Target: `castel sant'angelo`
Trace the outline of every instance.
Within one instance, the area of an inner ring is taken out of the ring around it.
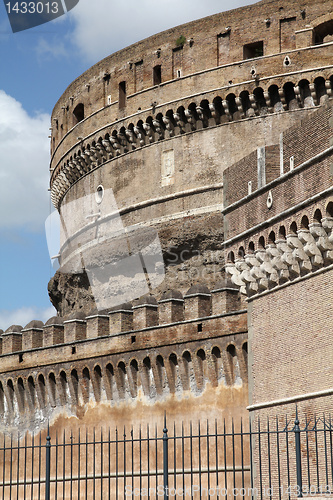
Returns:
[[[297,404],[301,413],[331,409],[333,397],[333,106],[333,21],[332,0],[263,0],[255,4],[201,19],[162,32],[105,58],[72,82],[56,104],[52,114],[50,181],[51,198],[61,222],[60,266],[49,284],[49,295],[59,314],[46,322],[34,321],[23,327],[16,325],[1,333],[0,378],[0,425],[3,429],[45,429],[48,420],[52,426],[154,423],[166,411],[172,420],[211,419],[222,413],[227,419],[286,412]]]

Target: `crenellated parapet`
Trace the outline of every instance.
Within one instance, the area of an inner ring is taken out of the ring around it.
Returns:
[[[210,291],[203,285],[193,285],[184,297],[179,292],[171,290],[164,293],[159,302],[151,296],[144,296],[134,304],[124,304],[105,314],[93,313],[86,317],[76,312],[68,321],[58,317],[51,318],[44,324],[38,321],[31,322],[24,328],[14,325],[1,335],[2,344],[0,384],[0,403],[2,424],[9,424],[14,418],[24,426],[28,427],[55,413],[75,414],[78,407],[103,402],[114,405],[142,400],[153,403],[175,394],[181,397],[189,391],[195,396],[202,394],[207,384],[217,388],[221,383],[226,387],[233,388],[247,383],[247,370],[246,366],[247,344],[246,312],[240,309],[240,298],[236,289],[222,283]]]

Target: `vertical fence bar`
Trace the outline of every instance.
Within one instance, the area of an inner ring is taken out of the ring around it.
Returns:
[[[5,441],[6,439],[4,434],[3,441],[3,476],[2,493],[2,497],[4,500],[5,496],[5,473],[6,455],[6,450]]]
[[[308,484],[308,492],[310,492],[311,484],[311,477],[310,466],[309,447],[308,427],[308,422],[307,417],[306,415],[306,441],[307,459],[307,466]]]
[[[96,498],[96,437],[95,428],[94,426],[93,433],[93,500],[97,499]]]
[[[207,480],[208,492],[208,499],[210,499],[210,463],[209,456],[210,452],[209,447],[209,427],[208,418],[207,421],[207,468],[208,476]]]
[[[260,420],[258,417],[258,445],[259,461],[259,465],[260,483],[260,496],[261,500],[263,500],[263,493],[262,474],[262,470],[261,443],[261,437],[260,424]]]
[[[134,464],[134,438],[133,431],[133,427],[132,425],[131,434],[131,472],[131,476],[132,494],[132,499],[134,499],[134,472],[133,468]]]
[[[158,444],[157,429],[157,425],[155,425],[155,473],[156,489],[155,487],[156,493],[156,499],[158,499]]]
[[[176,441],[176,431],[175,420],[174,422],[174,433],[173,437],[174,445],[174,485],[173,485],[176,490],[176,480],[177,482],[176,475]]]
[[[252,439],[252,430],[251,417],[249,417],[249,430],[250,450],[250,473],[251,493],[251,500],[253,500],[254,496],[254,489],[253,470],[253,462],[254,456],[253,458]]]
[[[51,439],[49,429],[49,423],[48,426],[46,441],[46,463],[45,484],[45,500],[50,500],[50,476],[51,456]]]
[[[227,493],[227,457],[226,452],[227,448],[226,437],[226,430],[225,417],[224,419],[224,428],[223,433],[224,451],[224,466],[225,484],[225,490]],[[226,496],[227,498],[227,495]]]
[[[193,440],[192,435],[193,437],[192,426],[192,420],[190,423],[190,464],[191,482],[190,486],[192,490],[193,486],[193,442],[192,442]]]
[[[218,434],[217,419],[215,419],[215,457],[216,475],[216,483],[217,491],[219,488],[219,480],[218,469],[219,471],[218,462]]]
[[[32,439],[32,445],[31,443],[32,449],[32,466],[31,471],[32,469],[31,480],[31,500],[33,500],[34,486],[34,449],[35,451],[34,443],[35,439],[34,434],[33,432]]]
[[[64,429],[63,436],[63,447],[62,445],[63,451],[63,471],[63,475],[62,479],[63,485],[63,498],[65,498],[65,489],[66,485],[65,478],[66,470],[65,468],[66,462],[65,458],[66,454],[66,450],[65,439],[66,441],[65,435],[65,431]]]
[[[288,428],[289,424],[287,420],[287,415],[286,418],[286,425],[285,429],[286,443],[286,449],[287,467],[287,471],[288,487],[287,492],[288,490],[288,499],[290,500],[291,497],[290,492],[290,469],[289,450],[289,432]]]
[[[278,475],[279,495],[279,500],[281,500],[282,496],[281,485],[281,471],[280,456],[280,452],[279,433],[279,428],[278,417],[276,417],[276,431],[277,451],[277,459],[278,471]]]
[[[101,481],[100,486],[101,500],[103,500],[103,472],[104,468],[103,461],[103,430],[101,426],[101,439],[100,437],[101,445],[101,453],[100,457],[101,463],[100,469],[101,473]]]
[[[70,499],[72,499],[73,483],[73,435],[71,430],[70,441]]]
[[[271,469],[271,456],[270,437],[270,433],[269,418],[267,418],[267,440],[268,458],[268,463],[269,481],[269,496],[273,495],[272,494],[272,488]]]
[[[56,463],[55,480],[55,500],[57,500],[58,490],[58,452],[59,454],[58,447],[59,449],[58,440],[58,430],[56,433]]]
[[[41,434],[40,432],[39,439],[39,469],[38,486],[38,500],[40,500],[41,496],[41,471],[42,453],[42,447]]]
[[[328,479],[328,465],[327,446],[327,439],[326,422],[325,415],[323,416],[324,434],[324,444],[325,454],[325,458],[326,470],[325,468],[326,476],[326,483],[325,492],[327,491],[328,487],[329,480]]]
[[[88,431],[86,428],[86,437],[85,448],[86,452],[85,461],[85,500],[89,499],[88,498]]]
[[[19,469],[20,463],[20,440],[19,435],[18,433],[17,444],[17,454],[18,452],[17,459],[17,500],[19,500],[19,489],[20,471],[20,467]]]
[[[118,500],[118,472],[119,468],[118,461],[119,457],[118,456],[118,445],[119,447],[118,440],[118,430],[116,427],[116,500]]]
[[[198,421],[198,443],[199,461],[198,465],[199,467],[199,489],[201,495],[202,488],[201,471],[201,434],[200,421]]]
[[[318,435],[317,430],[318,432],[318,421],[316,415],[315,417],[315,425],[314,429],[315,433],[315,441],[316,459],[316,463],[317,481],[317,492],[319,492],[320,480],[319,475],[318,458],[319,460],[318,453]]]
[[[235,441],[234,422],[232,418],[232,447],[233,473],[233,484],[234,498],[236,498],[236,493],[235,495],[236,487],[236,476],[235,457]]]
[[[331,415],[330,417],[329,423],[330,435],[330,448],[331,454],[330,452],[331,466],[331,472],[332,488],[333,486],[333,451],[332,434],[332,424]]]
[[[166,412],[164,415],[164,419],[163,440],[163,474],[164,496],[164,500],[168,499],[169,498],[168,489],[168,430],[166,426]]]
[[[141,425],[140,423],[139,430],[139,471],[140,475],[139,480],[140,498],[141,500],[142,496],[142,436]],[[148,477],[149,475],[149,467],[148,469]]]
[[[11,500],[12,496],[12,476],[13,458],[13,437],[11,434],[10,456],[10,483],[9,487],[10,495],[10,500]]]
[[[149,428],[149,424],[147,424],[147,463],[148,475],[147,479],[148,483],[148,493],[150,489],[150,437]],[[150,493],[149,496],[148,500],[149,500],[150,496]]]
[[[81,443],[80,432],[80,428],[78,431],[78,500],[80,500],[81,475]]]
[[[296,464],[297,486],[297,497],[300,498],[303,496],[302,493],[302,477],[301,454],[300,431],[298,416],[297,407],[296,408],[296,418],[294,424],[295,424],[294,428],[295,438]],[[317,462],[317,466],[318,468],[318,464]]]
[[[24,499],[26,499],[26,492],[27,474],[27,433],[25,436],[25,445],[24,462],[24,490],[23,488]]]
[[[244,452],[243,433],[243,421],[241,417],[241,419],[241,457],[241,466],[242,484],[242,489],[244,490],[245,481],[244,480]]]
[[[124,476],[123,493],[125,499],[126,481],[126,477],[127,473],[126,466],[126,432],[125,427],[124,425],[123,443],[124,444],[123,451],[124,466],[123,468],[124,472]]]
[[[109,426],[108,433],[108,500],[111,500],[111,437],[110,428]]]
[[[182,478],[183,494],[183,498],[185,498],[185,464],[184,445],[184,424],[182,420],[182,433],[181,440],[182,446],[181,444],[182,454]]]

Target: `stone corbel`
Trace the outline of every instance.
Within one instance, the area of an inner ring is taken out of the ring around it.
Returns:
[[[236,268],[234,263],[225,263],[225,269],[226,273],[230,275],[231,282],[240,288],[240,292],[246,295],[246,288],[245,284],[241,278],[241,274]]]
[[[113,136],[110,136],[110,142],[117,156],[121,154],[121,145],[118,140],[119,139]]]
[[[171,120],[168,116],[163,116],[162,120],[165,125],[167,131],[168,129],[171,138],[172,137],[174,136],[174,128],[173,124]]]
[[[276,270],[279,276],[279,283],[281,284],[289,280],[289,272],[288,267],[286,263],[282,261],[282,257],[281,253],[275,244],[271,243],[266,246],[266,252],[270,259],[272,267]]]
[[[305,252],[302,243],[296,234],[291,233],[286,235],[287,245],[292,249],[293,255],[299,263],[300,267],[300,275],[309,273],[312,269],[312,265],[309,256]]]
[[[236,97],[235,100],[237,107],[241,117],[242,118],[244,117],[244,113],[241,99],[239,98],[241,97]]]
[[[225,112],[225,114],[228,118],[230,122],[232,119],[232,118],[229,108],[229,104],[227,100],[222,100],[222,105]]]
[[[164,137],[164,132],[163,127],[160,121],[153,119],[153,126],[155,130],[155,131],[158,135],[159,140],[163,139]]]
[[[298,262],[295,258],[292,250],[288,245],[286,240],[282,239],[278,239],[275,243],[277,248],[281,255],[281,262],[287,266],[289,276],[288,279],[294,279],[300,275],[300,267]]]
[[[142,126],[143,126],[144,132],[145,132],[147,137],[148,137],[149,142],[152,143],[154,142],[154,137],[152,129],[150,125],[150,124],[145,122]]]
[[[313,236],[317,246],[323,256],[325,265],[330,265],[333,261],[333,243],[329,241],[328,235],[323,226],[318,222],[309,224],[309,229],[312,236]]]
[[[281,103],[282,103],[283,108],[286,112],[287,109],[287,106],[284,90],[283,88],[279,88],[278,91]]]
[[[266,253],[265,249],[260,249],[256,250],[255,255],[257,259],[260,263],[260,268],[262,272],[266,274],[268,282],[268,287],[276,286],[279,282],[279,275],[276,269],[273,268],[269,255]],[[261,285],[266,286],[265,279]]]
[[[194,130],[196,130],[196,121],[194,117],[189,109],[185,109],[184,113],[188,123],[191,125],[191,129]]]
[[[220,122],[220,114],[217,110],[214,103],[210,103],[209,106],[210,111],[212,116],[216,123],[217,124],[221,123]]]
[[[316,268],[322,267],[324,263],[322,255],[316,244],[314,237],[308,229],[303,228],[297,231],[299,240],[302,242],[304,249],[305,253],[309,256],[313,267]]]
[[[134,125],[133,131],[137,138],[138,138],[140,146],[144,146],[145,144],[145,142],[143,134],[139,127],[135,126]]]
[[[248,263],[247,255],[245,255],[244,259],[245,260],[241,259],[236,260],[235,265],[237,269],[241,272],[241,280],[246,284],[247,294],[250,296],[258,292],[258,286],[256,278],[252,275],[252,265]]]

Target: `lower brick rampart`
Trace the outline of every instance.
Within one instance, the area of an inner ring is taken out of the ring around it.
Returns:
[[[201,415],[208,401],[216,404],[215,413],[226,408],[234,415],[234,397],[238,401],[237,406],[245,411],[247,400],[247,333],[246,310],[239,310],[240,300],[236,290],[220,286],[211,292],[203,286],[197,285],[190,288],[184,298],[179,292],[171,291],[164,294],[158,304],[152,296],[143,297],[135,305],[125,304],[105,315],[79,316],[65,321],[58,317],[52,318],[45,324],[35,321],[25,327],[13,326],[1,335],[2,345],[0,387],[1,429],[9,431],[19,425],[21,429],[41,430],[49,420],[75,417],[87,424],[90,414],[104,414],[95,423],[103,424],[110,419],[121,424],[123,412],[129,420],[136,421],[136,407],[159,413],[157,409],[166,408],[184,418],[182,403],[192,408],[186,419],[194,413]]]

